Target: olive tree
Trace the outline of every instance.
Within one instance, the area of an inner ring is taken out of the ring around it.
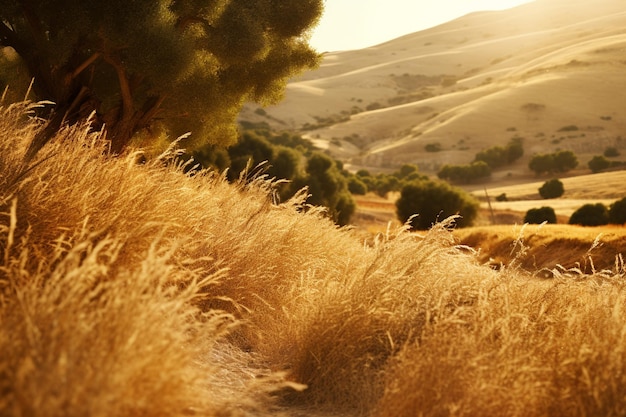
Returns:
[[[479,203],[471,196],[461,189],[453,187],[444,181],[418,180],[405,184],[401,191],[401,197],[396,201],[397,217],[403,222],[410,221],[412,227],[418,229],[428,229],[435,223],[457,214],[461,216],[455,223],[461,227],[470,226],[478,213]]]
[[[317,22],[323,10],[323,0],[118,0],[96,1],[72,0],[0,0],[0,65],[10,65],[34,80],[33,89],[34,99],[51,101],[56,104],[50,114],[41,114],[50,121],[33,142],[29,154],[34,154],[63,123],[76,123],[92,115],[95,127],[105,126],[113,153],[122,151],[137,132],[160,129],[176,135],[190,131],[197,142],[229,144],[236,140],[236,117],[245,100],[269,104],[280,98],[287,79],[296,73],[317,64],[319,56],[307,43],[309,31]]]

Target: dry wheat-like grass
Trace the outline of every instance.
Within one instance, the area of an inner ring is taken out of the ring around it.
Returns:
[[[0,416],[301,415],[305,414],[394,416],[519,415],[624,415],[626,411],[626,328],[623,262],[585,276],[580,269],[555,268],[549,281],[522,270],[519,258],[495,271],[479,262],[479,257],[467,247],[458,246],[446,222],[423,234],[410,233],[404,227],[379,234],[372,242],[362,243],[350,229],[339,229],[316,208],[305,208],[303,194],[283,204],[272,203],[272,181],[261,177],[231,185],[215,172],[184,173],[173,149],[142,165],[138,153],[109,157],[103,136],[82,126],[65,129],[28,164],[21,162],[29,140],[39,127],[37,121],[28,120],[28,103],[0,108],[0,386]]]

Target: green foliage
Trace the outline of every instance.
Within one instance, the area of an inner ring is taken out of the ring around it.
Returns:
[[[348,179],[348,189],[352,194],[359,195],[365,195],[368,191],[368,186],[357,176],[350,176]]]
[[[244,130],[238,143],[226,150],[212,145],[206,145],[190,155],[203,167],[213,167],[222,170],[228,168],[226,175],[228,180],[232,182],[238,181],[242,176],[254,175],[259,173],[258,167],[264,164],[260,171],[271,178],[288,181],[276,184],[276,190],[281,201],[285,201],[293,196],[302,188],[307,187],[310,195],[308,204],[327,207],[330,217],[341,225],[347,225],[356,207],[350,192],[366,194],[367,186],[359,178],[342,170],[342,164],[321,153],[312,153],[306,145],[310,143],[298,136],[286,133],[274,134],[266,130]]]
[[[274,158],[274,148],[264,137],[253,131],[245,131],[241,137],[238,143],[228,149],[231,163],[227,176],[230,181],[238,179],[242,172],[250,166],[254,167],[266,161],[272,162]]]
[[[570,151],[561,151],[551,154],[537,154],[532,157],[529,163],[529,168],[538,175],[545,173],[560,172],[567,172],[577,167],[578,165],[578,160],[574,153]]]
[[[428,152],[439,152],[442,150],[441,145],[440,143],[429,143],[424,146],[424,149]]]
[[[478,162],[473,162],[469,165],[444,165],[437,174],[439,178],[453,182],[462,183],[468,183],[487,178],[491,176],[491,169],[487,163],[483,161],[476,161]]]
[[[620,156],[620,154],[619,150],[615,147],[607,147],[604,151],[603,155],[608,158],[611,157],[616,157]]]
[[[539,193],[542,198],[546,199],[557,198],[563,195],[565,190],[563,183],[559,180],[555,178],[547,181],[538,189]]]
[[[534,155],[531,159],[529,163],[529,168],[533,171],[538,175],[548,172],[552,172],[554,168],[554,158],[552,154],[537,154],[539,155]]]
[[[393,175],[400,179],[405,179],[413,174],[419,173],[419,167],[413,164],[403,164],[398,171],[395,172],[391,175]]]
[[[609,213],[606,206],[600,203],[595,204],[586,204],[577,209],[572,215],[569,220],[569,224],[573,224],[585,226],[594,226],[605,225],[609,223]]]
[[[356,206],[348,190],[347,180],[342,174],[335,161],[326,155],[319,153],[315,153],[308,159],[304,176],[299,177],[294,180],[294,189],[300,189],[307,185],[310,195],[308,202],[314,205],[327,207],[329,211],[329,215],[340,225],[348,224],[350,217],[354,213]]]
[[[595,155],[588,163],[588,166],[594,174],[602,171],[610,167],[611,163],[609,160],[608,160],[603,156],[599,156]]]
[[[567,172],[574,169],[578,166],[578,159],[572,151],[561,151],[554,154],[554,162],[555,166],[554,167],[557,172]]]
[[[615,202],[610,206],[609,213],[609,222],[612,224],[617,224],[622,225],[626,223],[626,197]]]
[[[508,143],[506,147],[496,146],[477,153],[474,162],[482,161],[488,164],[490,168],[494,169],[512,163],[521,157],[524,153],[523,146],[523,142],[521,138],[515,137]]]
[[[34,79],[35,98],[56,103],[56,110],[46,134],[33,141],[35,152],[64,121],[72,123],[85,119],[95,110],[95,129],[105,125],[114,153],[123,150],[135,133],[148,128],[166,130],[172,138],[191,130],[192,137],[183,145],[187,148],[203,143],[230,145],[238,137],[234,122],[244,101],[255,101],[263,104],[275,102],[280,98],[287,80],[297,72],[317,65],[320,56],[306,43],[308,32],[317,22],[323,10],[323,0],[268,1],[264,0],[228,1],[167,0],[103,1],[61,0],[56,1],[2,2],[0,6],[0,47],[12,47],[20,62],[1,60],[0,78],[12,66],[28,69],[23,79]]]
[[[549,223],[556,224],[557,221],[555,212],[553,208],[544,206],[540,208],[535,208],[528,210],[524,218],[524,223],[535,224],[540,224],[545,222]]]
[[[400,221],[405,222],[409,221],[412,228],[424,230],[429,228],[435,223],[457,214],[461,216],[455,223],[461,227],[470,226],[477,215],[479,205],[477,201],[463,190],[450,186],[447,182],[427,180],[417,180],[403,186],[400,197],[396,202],[397,215]]]

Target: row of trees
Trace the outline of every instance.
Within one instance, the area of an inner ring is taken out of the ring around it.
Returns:
[[[560,151],[550,154],[538,154],[533,156],[530,161],[528,167],[538,175],[546,173],[562,173],[570,171],[578,166],[578,160],[575,154],[571,151]]]
[[[597,226],[611,224],[622,225],[626,223],[626,197],[614,202],[608,207],[601,203],[590,204],[586,204],[577,209],[571,216],[568,223],[573,225],[590,226]],[[525,223],[538,224],[545,222],[550,223],[557,223],[556,213],[553,208],[547,206],[538,208],[534,208],[527,211],[524,220]]]
[[[340,225],[347,225],[356,207],[348,186],[348,179],[351,175],[343,169],[343,165],[326,155],[315,150],[311,143],[294,134],[285,133],[275,134],[266,129],[246,129],[242,134],[237,144],[226,149],[215,145],[208,145],[187,155],[203,167],[211,167],[221,170],[226,170],[226,176],[231,182],[256,172],[254,168],[263,165],[263,173],[278,180],[288,180],[277,184],[278,197],[284,201],[306,186],[310,195],[307,203],[314,205],[327,207],[329,216]]]
[[[492,170],[514,162],[520,158],[524,153],[522,138],[516,137],[511,139],[505,147],[497,146],[492,147],[477,153],[474,159],[470,164],[462,165],[451,165],[447,164],[442,167],[437,174],[440,179],[446,180],[455,183],[469,183],[485,179],[491,176]]]

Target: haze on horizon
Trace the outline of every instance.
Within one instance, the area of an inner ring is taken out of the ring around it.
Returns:
[[[359,0],[357,5],[357,0],[326,0],[324,14],[318,26],[313,30],[310,43],[314,47],[321,52],[360,49],[376,45],[404,35],[432,27],[457,18],[472,12],[490,10],[499,10],[508,9],[535,0],[439,0],[435,3],[410,0]]]

